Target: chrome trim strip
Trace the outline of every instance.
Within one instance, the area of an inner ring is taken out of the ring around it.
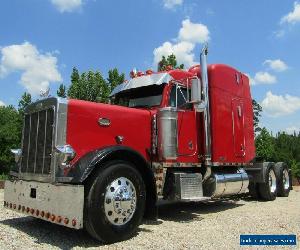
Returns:
[[[44,137],[44,142],[43,157],[42,172],[43,174],[44,170],[45,162],[45,158],[46,142],[46,136],[47,128],[48,116],[48,112],[45,112],[46,115],[45,120],[45,126],[44,131],[45,129],[44,134],[45,134]]]
[[[40,120],[39,112],[36,114],[38,115],[37,122],[36,133],[35,144],[36,142],[35,151],[34,164],[34,168],[33,172],[35,173],[36,171],[37,155],[38,139],[39,135],[38,137],[39,131],[39,121],[40,123],[39,118]]]
[[[236,162],[212,162],[211,165],[214,166],[238,166],[236,167],[241,166],[250,166],[254,164],[252,163]]]
[[[155,166],[160,165],[162,165],[163,168],[168,168],[172,167],[176,168],[181,167],[200,167],[203,165],[200,163],[191,163],[175,162],[155,162],[151,163]]]
[[[30,146],[31,142],[30,138],[31,130],[31,116],[29,116],[30,122],[29,136],[28,141],[29,139],[28,145],[27,160],[26,171],[27,173],[29,162],[28,163],[29,159]]]

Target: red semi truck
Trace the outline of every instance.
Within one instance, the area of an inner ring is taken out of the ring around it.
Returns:
[[[241,194],[248,192],[257,199],[273,200],[278,196],[288,196],[291,188],[289,167],[284,163],[263,162],[255,157],[252,101],[248,76],[231,67],[221,64],[206,65],[207,46],[201,51],[200,64],[187,70],[175,69],[154,73],[150,70],[145,73],[132,74],[132,79],[116,87],[111,94],[112,105],[69,99],[49,98],[38,101],[28,106],[25,112],[22,143],[21,149],[12,150],[15,155],[16,169],[11,172],[10,180],[5,182],[4,206],[15,211],[61,225],[76,229],[85,228],[92,237],[105,242],[113,242],[123,240],[133,236],[143,217],[157,219],[157,202],[162,199],[172,201],[199,201]]]

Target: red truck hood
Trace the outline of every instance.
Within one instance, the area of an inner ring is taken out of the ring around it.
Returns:
[[[115,145],[119,145],[116,139],[117,136],[121,136],[124,138],[121,145],[129,147],[137,151],[147,159],[149,159],[147,151],[151,146],[151,114],[149,110],[130,108],[113,105],[76,100],[71,99],[68,103],[67,130],[67,144],[71,145],[76,152],[76,157],[73,162],[75,162],[84,155],[89,152],[106,147]],[[100,118],[105,118],[110,120],[110,126],[100,126],[98,122]]]

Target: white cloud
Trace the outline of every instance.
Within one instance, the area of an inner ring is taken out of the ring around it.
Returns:
[[[204,24],[198,23],[193,23],[188,19],[182,21],[182,26],[180,30],[179,29],[179,33],[178,37],[180,41],[184,41],[194,43],[203,43],[209,41],[210,37],[209,36],[209,32],[208,28]]]
[[[289,94],[283,95],[275,95],[270,91],[268,91],[266,95],[266,96],[261,103],[264,112],[268,115],[272,117],[277,117],[292,114],[297,111],[300,110],[300,97],[288,95]]]
[[[288,65],[287,67],[286,63],[279,59],[271,60],[270,59],[266,60],[263,64],[263,65],[267,65],[269,68],[275,71],[280,72],[284,71],[288,69]]]
[[[277,82],[277,80],[275,76],[270,74],[271,73],[265,72],[257,72],[255,75],[254,80],[252,85],[265,84],[273,84]]]
[[[82,0],[51,0],[52,3],[61,13],[66,12],[71,12],[79,9],[82,5]]]
[[[165,42],[164,44],[159,47],[154,49],[153,54],[154,52],[154,60],[155,66],[161,60],[162,56],[167,56],[172,54],[176,55],[177,62],[180,64],[182,63],[186,66],[189,66],[195,64],[193,50],[195,46],[193,43],[187,42],[181,42],[174,44],[170,42]]]
[[[5,106],[5,103],[4,102],[0,100],[0,106]]]
[[[285,131],[289,134],[294,134],[295,130],[296,132],[296,133],[300,131],[300,126],[296,127],[298,126],[291,126],[285,129]]]
[[[6,46],[0,49],[1,54],[0,69],[0,77],[3,78],[9,74],[13,72],[22,72],[20,81],[27,91],[33,95],[38,95],[41,91],[45,91],[49,86],[50,82],[61,82],[62,78],[57,68],[57,58],[50,53],[40,53],[36,47],[28,42],[24,42],[23,44]]]
[[[298,2],[294,2],[294,10],[283,17],[282,17],[280,22],[281,24],[286,23],[294,24],[298,22],[300,22],[300,3]]]
[[[168,9],[172,9],[176,7],[177,6],[178,6],[182,5],[183,1],[184,0],[163,0],[164,7]]]
[[[207,27],[203,24],[199,23],[193,23],[188,19],[182,20],[182,26],[179,30],[178,37],[174,42],[166,41],[160,46],[154,49],[153,53],[154,55],[154,60],[153,64],[156,65],[161,60],[162,56],[167,56],[171,54],[175,54],[178,64],[183,63],[186,68],[197,63],[194,60],[195,56],[193,51],[196,45],[202,43],[206,42],[210,39],[209,35],[209,31]]]

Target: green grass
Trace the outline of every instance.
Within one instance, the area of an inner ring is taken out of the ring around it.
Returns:
[[[0,175],[0,180],[4,180],[8,179],[8,175],[3,173],[1,174]]]

